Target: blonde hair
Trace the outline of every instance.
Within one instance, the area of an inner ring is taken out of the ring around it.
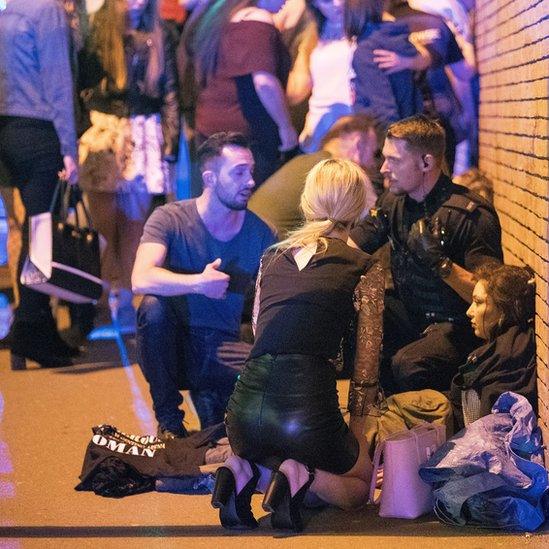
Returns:
[[[328,159],[320,162],[311,169],[306,178],[304,189],[301,196],[300,206],[305,218],[303,225],[290,233],[286,239],[273,246],[274,250],[283,251],[291,248],[302,247],[312,243],[318,243],[317,253],[321,253],[327,249],[327,242],[325,236],[337,227],[348,229],[360,219],[364,211],[367,197],[366,187],[368,180],[364,171],[356,164],[350,160],[338,159]]]

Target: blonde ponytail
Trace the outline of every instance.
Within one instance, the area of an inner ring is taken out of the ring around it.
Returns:
[[[317,243],[317,253],[323,253],[327,247],[327,241],[325,237],[336,228],[348,229],[359,220],[365,208],[367,177],[363,170],[352,161],[340,159],[328,159],[320,162],[311,169],[306,178],[304,189],[301,196],[300,205],[304,215],[305,221],[302,226],[289,233],[286,239],[274,245],[273,249],[281,252],[288,249],[301,247]]]

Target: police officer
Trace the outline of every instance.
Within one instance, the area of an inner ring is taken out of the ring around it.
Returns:
[[[373,253],[389,240],[391,248],[391,268],[395,291],[386,295],[385,313],[384,358],[381,379],[387,393],[429,388],[447,390],[458,367],[480,342],[474,335],[465,314],[470,302],[474,285],[472,271],[486,261],[502,261],[501,231],[497,214],[490,204],[464,187],[455,184],[442,172],[445,147],[445,133],[439,123],[422,115],[418,115],[394,123],[389,127],[383,149],[384,161],[381,170],[389,190],[379,199],[377,207],[351,233],[351,240],[364,251]]]

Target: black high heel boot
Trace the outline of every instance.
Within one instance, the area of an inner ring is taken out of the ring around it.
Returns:
[[[223,466],[218,469],[216,475],[216,480],[212,497],[211,503],[213,507],[219,509],[220,522],[223,527],[229,529],[244,530],[257,528],[258,524],[251,510],[251,498],[255,490],[260,474],[259,470],[252,462],[250,465],[253,473],[252,477],[240,492],[236,495],[236,480],[231,469]]]
[[[46,324],[40,323],[16,322],[12,325],[10,351],[11,370],[24,370],[26,367],[26,360],[31,360],[39,363],[41,367],[48,368],[67,366],[72,365],[72,361],[68,355],[60,352],[52,335],[51,328]]]
[[[314,479],[314,472],[307,468],[309,473],[309,477],[307,481],[292,497],[290,485],[289,481],[285,474],[279,470],[273,472],[270,483],[265,494],[262,506],[264,510],[271,513],[271,524],[274,529],[289,529],[298,532],[303,531],[303,523],[301,515],[301,508],[306,493]]]

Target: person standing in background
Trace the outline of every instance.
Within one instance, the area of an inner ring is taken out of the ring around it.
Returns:
[[[213,2],[202,16],[195,31],[192,49],[199,88],[196,116],[196,139],[198,144],[216,132],[227,131],[237,131],[249,138],[256,163],[255,179],[258,186],[279,167],[281,154],[297,147],[297,134],[291,122],[285,95],[285,87],[290,65],[289,56],[274,25],[273,14],[279,11],[284,4],[284,0],[225,0]]]
[[[11,183],[18,188],[26,213],[22,234],[22,244],[18,267],[18,287],[20,299],[12,329],[11,364],[14,369],[24,368],[25,358],[37,361],[43,368],[71,364],[70,357],[78,351],[70,347],[59,336],[49,303],[49,297],[21,285],[19,276],[28,252],[28,217],[48,211],[59,176],[72,184],[76,183],[78,176],[73,86],[71,72],[69,30],[65,13],[58,0],[37,0],[33,2],[22,0],[8,0],[4,9],[0,11],[0,159],[7,169]]]
[[[176,161],[179,132],[178,88],[174,49],[159,18],[156,0],[106,0],[91,22],[90,37],[81,65],[81,85],[86,106],[89,110],[92,124],[80,139],[81,187],[87,192],[91,213],[97,228],[106,237],[107,245],[103,258],[103,277],[110,283],[111,291],[117,298],[119,322],[124,333],[135,333],[135,311],[133,307],[130,277],[135,255],[145,220],[149,213],[153,195],[162,195],[170,191],[170,176],[169,163]]]
[[[304,128],[299,138],[301,149],[307,153],[318,151],[321,145],[322,138],[338,118],[352,113],[351,64],[355,47],[354,43],[346,37],[344,25],[344,0],[312,0],[307,2],[308,8],[315,17],[318,37],[312,51],[303,47],[290,74],[288,86],[288,94],[290,102],[297,102],[310,95],[307,115]]]

